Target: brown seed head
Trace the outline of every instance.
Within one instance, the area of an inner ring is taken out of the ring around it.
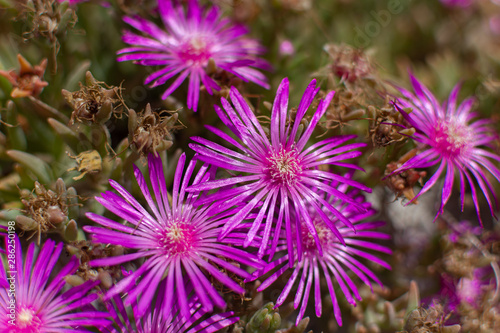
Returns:
[[[390,175],[394,171],[402,165],[402,163],[398,161],[399,162],[390,162],[387,166],[385,171],[385,175],[388,176],[384,181],[385,185],[395,193],[397,197],[404,196],[408,200],[412,200],[415,196],[413,189],[414,185],[418,182],[422,185],[423,179],[426,175],[426,171],[416,171],[413,169],[409,169],[399,173]]]
[[[34,189],[31,193],[23,194],[21,201],[24,205],[23,215],[17,216],[16,221],[18,226],[23,230],[21,236],[27,231],[32,232],[28,239],[38,234],[37,244],[40,244],[41,235],[50,232],[57,232],[64,233],[66,225],[68,221],[68,216],[69,200],[72,199],[72,195],[69,195],[62,179],[58,179],[55,187],[55,191],[46,188],[38,182],[35,182]],[[70,188],[73,193],[74,189]]]
[[[324,48],[326,52],[330,55],[331,61],[331,71],[338,77],[349,82],[353,82],[359,79],[370,77],[373,71],[370,59],[364,52],[363,50],[357,49],[345,44],[327,44]]]
[[[108,290],[122,275],[120,265],[108,267],[90,267],[89,262],[92,260],[115,256],[124,254],[124,247],[117,245],[107,245],[98,243],[94,243],[90,241],[75,241],[69,243],[66,247],[66,249],[70,255],[76,255],[80,260],[80,265],[75,275],[84,281],[93,280],[91,281],[101,280],[101,286]]]
[[[170,113],[167,111],[162,111],[158,113],[152,111],[150,104],[148,104],[144,110],[138,114],[133,110],[129,110],[129,141],[132,148],[142,156],[146,157],[150,153],[156,154],[156,153],[167,149],[171,147],[173,143],[173,139],[172,132],[176,129],[180,127],[177,123],[178,117],[177,113]]]
[[[81,173],[79,176],[73,177],[73,180],[79,180],[83,178],[87,174],[92,174],[99,173],[102,169],[102,161],[101,157],[98,152],[99,151],[94,150],[91,150],[80,153],[78,156],[69,156],[76,160],[77,166],[69,169],[66,171],[73,171],[75,170]]]
[[[86,87],[80,82],[80,91],[70,92],[66,90],[62,90],[62,94],[73,109],[70,121],[70,126],[76,122],[85,123],[103,123],[110,119],[111,115],[115,115],[118,119],[122,112],[122,107],[124,104],[121,94],[121,88],[107,85],[103,82],[97,81],[89,71],[86,74]]]

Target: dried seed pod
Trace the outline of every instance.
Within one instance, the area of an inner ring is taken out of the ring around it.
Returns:
[[[79,180],[83,178],[87,174],[92,174],[99,173],[102,169],[102,160],[100,155],[99,155],[98,151],[94,150],[91,150],[80,153],[78,156],[68,156],[76,160],[77,166],[69,169],[66,171],[77,171],[82,173],[78,176],[73,177],[73,180]]]
[[[76,239],[78,228],[74,220],[69,220],[69,207],[74,204],[78,205],[78,202],[71,203],[71,201],[75,201],[76,191],[71,187],[67,189],[62,179],[58,179],[55,185],[55,191],[46,188],[38,182],[35,182],[33,191],[29,193],[23,193],[21,200],[25,207],[23,211],[23,215],[19,215],[15,218],[18,225],[23,231],[20,235],[22,236],[26,231],[32,232],[28,239],[37,235],[37,243],[39,246],[42,233],[58,232],[66,239]]]
[[[368,112],[373,120],[370,125],[370,133],[373,145],[376,147],[384,147],[394,143],[404,141],[408,137],[415,133],[415,129],[411,127],[409,123],[404,118],[399,111],[395,108],[393,103],[386,96],[385,104],[383,107],[379,108],[372,107]],[[403,112],[411,112],[411,110],[400,110]]]
[[[423,184],[423,179],[427,173],[426,171],[416,171],[413,169],[409,169],[402,172],[396,174],[392,174],[392,172],[398,169],[404,162],[390,162],[387,166],[385,172],[385,176],[388,176],[384,180],[385,185],[395,193],[397,197],[404,196],[408,200],[412,200],[415,196],[413,188],[416,183]],[[415,205],[418,201],[414,201]]]
[[[70,121],[70,126],[76,122],[85,123],[96,123],[103,124],[113,115],[120,118],[124,103],[121,94],[121,88],[107,85],[103,82],[97,81],[93,76],[89,70],[86,74],[86,86],[80,83],[80,91],[70,92],[63,89],[62,94],[73,109]]]
[[[142,156],[146,156],[150,153],[156,154],[156,153],[167,149],[171,147],[173,143],[172,131],[180,127],[177,123],[178,117],[177,113],[170,113],[166,111],[162,111],[159,113],[152,111],[150,104],[147,104],[146,108],[142,112],[138,114],[133,110],[129,110],[129,120],[128,124],[129,128],[129,141],[132,149]]]
[[[20,66],[18,74],[14,70],[6,71],[0,70],[0,75],[8,79],[14,88],[11,93],[11,98],[18,98],[30,96],[36,97],[42,92],[43,88],[47,86],[48,82],[44,81],[43,78],[47,65],[47,59],[42,60],[39,65],[32,66],[21,54],[17,54],[17,58]]]
[[[371,76],[374,70],[370,60],[363,50],[354,48],[345,44],[328,44],[324,46],[324,50],[330,55],[331,61],[331,71],[337,76],[343,80],[351,82]]]
[[[449,315],[445,314],[443,307],[439,304],[434,304],[427,308],[427,309],[420,307],[411,311],[407,317],[403,333],[418,333],[422,332],[437,333],[459,333],[461,328],[460,325],[445,325],[446,320],[448,319]]]
[[[101,280],[101,286],[108,289],[122,277],[121,268],[118,266],[91,268],[88,263],[92,260],[104,258],[116,255],[118,253],[123,254],[123,247],[115,245],[96,244],[89,241],[74,241],[65,247],[70,255],[76,255],[80,260],[80,266],[75,275],[84,281],[93,280],[91,281]]]
[[[31,26],[31,30],[24,33],[23,35],[27,38],[41,36],[48,39],[51,43],[54,50],[54,55],[57,54],[59,47],[57,36],[65,33],[69,28],[74,26],[77,21],[77,17],[73,8],[69,7],[69,1],[63,2],[57,0],[38,0],[34,1],[28,1],[22,8],[25,15],[25,21]]]

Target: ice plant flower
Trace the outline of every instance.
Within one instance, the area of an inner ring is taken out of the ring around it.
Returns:
[[[217,199],[222,207],[228,207],[246,200],[242,208],[227,221],[219,238],[224,238],[257,208],[258,212],[245,240],[244,246],[250,245],[265,218],[265,230],[258,253],[261,258],[268,244],[273,226],[277,235],[284,224],[290,251],[294,249],[292,242],[294,226],[297,222],[294,216],[301,217],[318,245],[322,244],[314,226],[308,204],[320,215],[326,226],[341,240],[342,236],[333,222],[333,217],[352,228],[352,223],[335,207],[324,200],[313,188],[319,189],[320,193],[329,193],[363,211],[363,206],[350,197],[323,181],[324,179],[340,181],[366,191],[371,191],[368,187],[327,170],[328,166],[332,165],[363,170],[355,165],[346,163],[345,160],[359,156],[362,152],[354,150],[366,145],[362,143],[343,144],[356,135],[335,136],[307,146],[309,139],[332,99],[334,92],[330,92],[319,103],[316,110],[307,127],[303,126],[303,119],[320,88],[316,86],[316,80],[312,81],[305,90],[293,121],[288,112],[289,82],[286,77],[280,84],[273,104],[269,135],[264,130],[242,95],[233,87],[230,92],[230,98],[235,108],[225,98],[221,99],[223,110],[215,105],[215,109],[223,123],[236,135],[237,140],[210,125],[206,127],[237,149],[230,149],[200,137],[191,137],[197,143],[189,146],[198,153],[198,159],[215,166],[244,174],[229,178],[209,181],[191,186],[188,191],[200,191],[221,188],[219,192],[207,196],[204,200]],[[299,259],[301,255],[302,235],[299,231],[295,236],[297,239]],[[332,216],[325,215],[321,207],[326,207]],[[277,238],[274,238],[272,246],[276,250]],[[240,186],[232,187],[235,183]]]
[[[298,231],[302,236],[300,247],[295,238],[293,245],[297,250],[292,257],[293,267],[291,276],[287,275],[282,282],[286,284],[276,302],[276,307],[281,306],[290,294],[293,287],[298,285],[294,298],[294,309],[300,308],[296,321],[297,325],[302,319],[310,297],[312,287],[314,286],[314,296],[315,312],[319,318],[322,314],[322,299],[324,295],[321,290],[321,280],[325,281],[332,300],[334,315],[337,322],[341,326],[342,320],[338,301],[334,289],[334,284],[337,284],[349,303],[355,306],[356,300],[361,300],[357,287],[351,277],[356,276],[371,288],[371,280],[381,285],[380,281],[373,272],[358,259],[363,259],[371,261],[390,270],[390,265],[367,250],[376,251],[381,253],[392,254],[390,249],[373,241],[389,239],[389,235],[376,230],[385,224],[381,221],[369,222],[365,220],[376,213],[365,200],[358,190],[347,192],[348,185],[335,181],[331,184],[340,192],[345,193],[368,210],[363,213],[359,213],[357,207],[338,199],[336,195],[326,193],[316,190],[316,193],[350,220],[355,227],[355,232],[338,219],[324,207],[322,213],[330,217],[333,223],[344,240],[345,245],[340,242],[336,236],[312,206],[308,206],[314,227],[318,234],[323,253],[321,255],[302,218]],[[254,278],[259,278],[265,275],[268,276],[256,290],[263,291],[269,287],[286,272],[291,270],[287,264],[290,258],[287,250],[286,233],[282,233],[277,251],[283,252],[283,256],[269,263],[264,269],[254,272]],[[302,258],[297,255],[297,251],[302,251]]]
[[[157,299],[148,307],[147,312],[143,315],[138,315],[136,303],[133,304],[132,309],[134,314],[132,319],[128,314],[121,297],[117,296],[113,297],[114,304],[111,302],[105,302],[107,307],[115,324],[100,330],[103,333],[127,333],[131,332],[138,333],[211,333],[216,332],[240,320],[235,316],[233,312],[215,314],[207,318],[205,312],[195,296],[188,300],[190,310],[189,317],[185,318],[179,315],[178,308],[175,308],[170,315],[164,316],[162,309],[164,298],[164,292],[160,292]]]
[[[86,306],[98,298],[97,294],[87,293],[100,282],[94,282],[90,281],[61,293],[66,277],[76,272],[80,264],[76,257],[72,257],[67,265],[57,272],[54,278],[50,279],[63,248],[63,243],[56,244],[53,240],[46,240],[38,255],[35,254],[35,243],[30,243],[23,266],[22,249],[18,239],[7,238],[7,271],[0,269],[0,332],[21,333],[36,332],[40,333],[65,332],[91,332],[83,328],[83,326],[99,327],[108,325],[110,321],[106,319],[110,314],[89,309],[74,311],[79,308]]]
[[[114,214],[128,222],[131,226],[125,225],[93,213],[87,213],[88,217],[103,227],[85,226],[84,230],[92,234],[93,241],[102,243],[120,245],[125,248],[138,250],[134,253],[90,261],[90,266],[108,266],[117,265],[140,258],[145,258],[141,266],[135,271],[111,288],[106,295],[106,299],[123,292],[128,292],[125,304],[130,305],[139,297],[137,309],[139,316],[145,313],[153,298],[161,287],[165,296],[164,317],[169,316],[174,304],[179,307],[183,317],[189,317],[188,295],[193,288],[205,311],[212,312],[214,304],[223,309],[226,304],[213,284],[216,281],[235,292],[244,294],[244,289],[226,274],[221,272],[221,268],[230,273],[243,278],[248,277],[250,273],[231,262],[261,268],[259,260],[247,252],[217,241],[217,237],[224,223],[224,215],[211,216],[207,214],[209,205],[197,205],[198,194],[186,193],[186,189],[193,173],[196,161],[190,161],[184,174],[185,154],[180,157],[175,173],[171,199],[167,191],[161,158],[150,155],[148,159],[152,193],[139,169],[135,167],[135,177],[152,214],[147,211],[134,197],[115,181],[110,180],[110,184],[120,195],[108,191],[95,199]],[[193,184],[203,183],[208,177],[205,166],[196,174]]]
[[[234,25],[227,19],[222,17],[216,5],[205,11],[195,0],[188,1],[187,15],[181,5],[173,6],[171,0],[158,0],[158,6],[160,15],[166,30],[162,29],[153,23],[140,17],[125,17],[124,21],[129,25],[149,36],[141,36],[131,32],[124,32],[123,41],[133,46],[118,51],[118,61],[127,61],[132,60],[139,64],[147,66],[165,66],[149,75],[145,80],[145,84],[152,83],[152,87],[163,85],[168,80],[178,75],[175,80],[162,95],[163,99],[167,98],[189,76],[187,107],[197,111],[200,91],[200,83],[204,85],[208,93],[220,90],[220,86],[210,77],[207,71],[214,71],[213,64],[218,67],[237,76],[245,81],[251,81],[268,89],[266,77],[255,68],[265,69],[269,67],[267,63],[256,57],[264,51],[257,41],[244,37],[247,32],[246,28],[240,25]]]
[[[490,120],[484,119],[472,121],[477,115],[472,109],[474,99],[470,97],[465,100],[457,107],[457,101],[460,85],[455,86],[446,102],[440,105],[432,93],[410,73],[410,77],[415,93],[415,95],[403,88],[399,88],[405,98],[398,99],[397,103],[404,108],[412,108],[411,112],[400,110],[402,115],[418,131],[411,137],[419,143],[419,153],[407,161],[392,173],[399,173],[412,168],[427,168],[438,164],[438,169],[427,181],[419,193],[409,203],[413,201],[434,186],[442,174],[444,174],[444,182],[441,199],[441,204],[435,218],[441,214],[445,205],[451,196],[455,173],[459,174],[462,211],[464,207],[464,199],[466,182],[470,185],[474,204],[481,224],[481,220],[475,180],[486,198],[492,215],[494,215],[492,199],[490,195],[490,190],[496,201],[495,192],[490,181],[486,176],[486,170],[498,181],[500,181],[500,169],[492,163],[492,160],[500,162],[499,156],[483,148],[490,146],[492,141],[498,140],[498,136],[489,126]]]

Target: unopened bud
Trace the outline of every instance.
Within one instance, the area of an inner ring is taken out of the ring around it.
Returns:
[[[98,274],[98,278],[101,282],[101,284],[105,287],[103,288],[110,289],[113,284],[112,278],[110,274],[108,272],[104,271],[100,271]]]
[[[16,218],[16,222],[22,230],[36,230],[38,226],[38,225],[35,220],[32,219],[23,215],[18,215]]]
[[[69,241],[73,241],[77,239],[78,235],[78,229],[75,219],[74,221],[73,219],[69,221],[66,227],[64,234],[64,238]]]
[[[48,220],[52,225],[56,225],[61,223],[66,219],[66,215],[64,214],[59,206],[49,206],[47,209],[48,216]]]
[[[85,281],[80,276],[74,275],[69,275],[64,277],[65,281],[70,285],[74,287],[76,287],[84,283]]]

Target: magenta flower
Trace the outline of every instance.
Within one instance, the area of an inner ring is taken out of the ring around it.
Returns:
[[[327,170],[328,165],[332,165],[363,170],[357,166],[344,161],[359,156],[362,152],[354,150],[364,146],[364,142],[342,145],[356,135],[335,136],[310,145],[306,146],[317,124],[325,112],[334,94],[330,92],[319,104],[308,126],[301,125],[306,112],[320,88],[316,88],[315,79],[308,85],[293,120],[288,113],[289,81],[285,78],[279,86],[272,110],[270,129],[270,134],[264,130],[249,106],[238,91],[232,87],[230,94],[234,109],[226,99],[221,100],[223,108],[214,107],[223,123],[236,135],[237,140],[210,125],[206,127],[240,151],[230,149],[200,137],[191,138],[198,143],[189,146],[198,153],[198,159],[224,169],[242,173],[244,175],[218,180],[213,180],[191,186],[187,191],[200,191],[221,188],[217,193],[209,195],[201,201],[218,200],[221,207],[230,207],[241,202],[245,202],[240,210],[228,219],[219,238],[224,238],[244,220],[256,208],[257,212],[243,246],[249,246],[265,218],[265,231],[260,245],[259,256],[262,257],[269,241],[272,228],[278,235],[284,222],[290,252],[295,248],[292,244],[294,226],[297,222],[294,216],[301,217],[319,246],[319,237],[316,231],[307,205],[311,205],[324,221],[327,226],[341,241],[342,237],[332,219],[334,217],[353,229],[352,223],[335,207],[324,200],[313,188],[317,188],[322,193],[328,193],[364,212],[363,206],[334,187],[323,182],[324,179],[340,181],[366,191],[371,191],[368,187]],[[301,256],[301,233],[296,233],[299,257]],[[277,245],[277,237],[272,245],[271,257]],[[326,207],[332,216],[323,213],[322,207]],[[231,187],[235,184],[241,185],[237,187]]]
[[[130,318],[120,296],[113,297],[114,304],[108,301],[106,305],[115,323],[115,326],[110,326],[100,331],[104,333],[128,333],[130,332],[139,333],[212,333],[220,330],[240,320],[235,316],[233,312],[228,312],[219,314],[215,314],[208,317],[206,312],[196,298],[189,299],[188,303],[190,311],[188,318],[183,318],[178,312],[178,308],[173,309],[171,314],[165,316],[162,310],[164,298],[163,299],[164,292],[160,292],[157,299],[148,309],[144,315],[139,315],[137,311],[136,303],[134,303],[133,308],[134,317]]]
[[[298,285],[294,298],[294,309],[300,308],[296,321],[297,325],[303,317],[306,309],[313,285],[314,295],[315,313],[319,318],[322,314],[322,301],[321,280],[325,281],[332,300],[335,319],[341,327],[342,320],[338,301],[334,289],[334,284],[337,284],[349,303],[355,305],[355,299],[361,300],[357,287],[351,278],[353,274],[371,288],[371,280],[383,285],[372,271],[361,262],[359,258],[371,261],[390,270],[391,265],[365,250],[372,250],[391,255],[391,250],[372,241],[385,240],[391,238],[386,234],[375,230],[386,223],[383,222],[366,222],[365,219],[371,217],[375,212],[357,190],[347,193],[348,185],[335,181],[330,185],[342,193],[345,193],[358,203],[364,206],[368,210],[360,215],[356,206],[338,199],[335,195],[316,190],[316,193],[350,220],[357,231],[347,227],[327,209],[323,208],[322,213],[329,217],[344,240],[345,245],[339,242],[338,238],[325,223],[322,217],[311,206],[307,206],[319,239],[323,254],[318,251],[316,240],[312,237],[303,219],[297,232],[301,234],[300,245],[295,238],[293,246],[297,249],[292,258],[293,265],[292,274],[284,278],[285,286],[276,302],[276,307],[281,306],[290,294],[293,287]],[[290,260],[287,247],[287,235],[282,232],[277,251],[283,252],[283,256],[271,262],[263,269],[257,271],[253,274],[255,279],[271,273],[256,290],[261,291],[265,290],[290,269],[287,264]],[[302,251],[302,259],[297,255],[297,251]]]
[[[440,208],[436,214],[436,218],[441,214],[451,195],[455,173],[459,173],[462,212],[464,205],[465,186],[467,182],[471,188],[473,200],[480,223],[482,224],[476,188],[474,178],[483,193],[488,203],[492,215],[494,216],[490,191],[496,201],[496,195],[491,183],[486,176],[486,170],[496,179],[500,182],[500,170],[490,160],[500,161],[500,157],[480,146],[491,146],[491,142],[499,138],[489,126],[490,120],[484,119],[470,122],[477,114],[470,111],[475,100],[469,97],[457,107],[457,98],[460,86],[456,86],[451,93],[447,102],[440,105],[431,92],[414,77],[409,75],[416,95],[402,88],[399,89],[406,99],[398,99],[398,103],[405,108],[411,108],[413,112],[407,113],[401,109],[401,113],[406,119],[417,131],[412,138],[420,144],[420,153],[410,159],[393,173],[398,173],[411,168],[427,168],[438,164],[438,169],[424,185],[420,192],[410,203],[434,186],[444,172],[444,183]]]
[[[206,72],[210,59],[218,67],[237,76],[245,81],[251,81],[269,89],[266,77],[255,68],[265,69],[270,67],[267,63],[256,56],[262,53],[263,49],[257,41],[243,37],[248,31],[242,26],[233,24],[227,19],[222,18],[219,9],[214,6],[205,12],[195,0],[189,0],[187,15],[182,6],[173,6],[169,0],[158,0],[159,12],[167,31],[161,29],[153,23],[139,17],[125,17],[124,21],[136,29],[148,35],[148,38],[127,31],[123,36],[123,41],[133,46],[119,51],[120,56],[117,61],[127,61],[132,60],[139,64],[147,66],[164,66],[164,68],[154,72],[145,79],[145,84],[152,83],[152,87],[162,85],[174,76],[179,75],[161,96],[165,100],[189,76],[187,107],[197,111],[201,83],[209,93],[220,90],[219,86]]]
[[[135,166],[135,176],[147,203],[153,213],[152,215],[129,193],[115,181],[110,180],[110,184],[121,196],[109,191],[102,194],[102,198],[95,199],[113,213],[131,224],[127,226],[93,213],[88,213],[87,217],[106,228],[86,226],[84,230],[91,233],[95,242],[114,244],[139,251],[130,254],[93,260],[89,265],[96,266],[117,265],[144,257],[144,262],[138,269],[111,288],[106,295],[107,299],[122,292],[128,292],[125,304],[130,305],[140,296],[138,304],[138,314],[143,315],[161,286],[165,295],[164,317],[168,316],[174,305],[179,306],[183,316],[189,317],[188,297],[190,290],[194,290],[206,312],[213,311],[213,305],[224,308],[226,303],[204,271],[227,288],[242,294],[244,289],[221,271],[220,267],[240,277],[250,276],[245,270],[234,265],[231,261],[254,267],[262,267],[256,257],[246,252],[217,241],[225,216],[220,214],[216,217],[208,214],[209,205],[197,205],[198,194],[186,194],[186,188],[193,173],[196,161],[190,161],[183,177],[186,156],[182,154],[176,169],[170,205],[165,181],[161,159],[152,155],[148,158],[150,178],[154,199],[140,170]],[[205,166],[195,176],[193,184],[203,183],[208,177]],[[140,277],[140,283],[135,284]]]
[[[57,244],[51,240],[47,240],[37,256],[35,252],[35,244],[31,242],[23,266],[22,249],[19,240],[8,237],[6,243],[7,247],[7,272],[0,268],[0,332],[25,333],[37,332],[41,333],[64,332],[91,332],[83,328],[83,326],[99,327],[108,325],[110,321],[105,319],[109,314],[89,309],[78,311],[74,311],[82,307],[87,306],[99,297],[96,293],[88,294],[91,289],[99,283],[90,281],[61,293],[61,289],[65,286],[65,278],[75,273],[80,265],[77,257],[72,257],[67,265],[60,269],[53,279],[49,277],[54,271],[63,247],[63,243]]]

